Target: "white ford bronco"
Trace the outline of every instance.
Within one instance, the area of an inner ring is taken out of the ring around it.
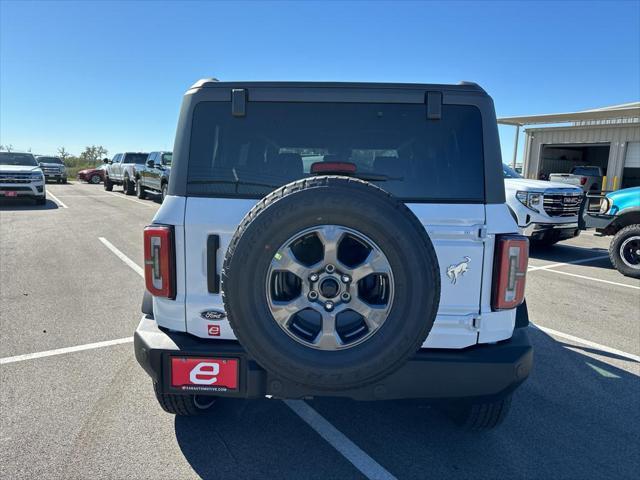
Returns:
[[[178,125],[168,195],[144,235],[145,292],[141,320],[134,337],[136,359],[151,377],[159,404],[170,414],[194,415],[212,407],[216,397],[277,398],[345,397],[358,400],[421,398],[440,404],[456,421],[473,429],[493,428],[505,418],[513,392],[527,377],[533,364],[524,291],[529,249],[505,203],[503,172],[494,107],[491,98],[477,84],[443,85],[403,84],[227,82],[202,79],[186,92]]]

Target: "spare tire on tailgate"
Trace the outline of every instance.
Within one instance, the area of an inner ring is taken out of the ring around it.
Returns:
[[[322,390],[346,390],[370,384],[392,373],[414,355],[432,328],[438,308],[440,295],[440,274],[435,250],[423,226],[404,203],[370,183],[347,177],[323,176],[296,181],[278,189],[263,199],[245,216],[232,239],[226,254],[222,276],[223,300],[230,324],[241,344],[260,365],[273,374],[301,385]]]

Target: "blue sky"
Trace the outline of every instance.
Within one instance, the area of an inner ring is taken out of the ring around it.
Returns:
[[[640,100],[640,1],[612,2],[317,2],[96,2],[19,2],[0,0],[0,145],[9,143],[21,151],[30,148],[35,153],[53,153],[60,145],[76,155],[88,144],[103,144],[111,154],[126,150],[171,149],[182,94],[196,79],[214,76],[222,80],[310,80],[453,83],[463,80],[477,81],[493,96],[499,116],[570,111]],[[500,128],[504,159],[511,159],[514,130],[508,127]]]

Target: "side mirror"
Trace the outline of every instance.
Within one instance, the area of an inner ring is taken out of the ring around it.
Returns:
[[[112,162],[109,159],[105,158],[104,160],[103,158],[103,163],[105,164],[109,164]]]
[[[146,161],[146,166],[150,168],[154,168],[155,165],[153,160],[151,159],[150,159]]]

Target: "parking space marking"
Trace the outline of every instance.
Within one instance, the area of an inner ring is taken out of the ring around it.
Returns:
[[[603,351],[609,353],[635,361],[640,363],[640,356],[622,351],[617,349],[600,344],[552,329],[531,323],[532,327],[540,330],[550,335],[558,337]]]
[[[545,269],[544,271],[575,277],[602,283],[609,284],[617,286],[640,290],[640,286],[638,286],[616,282],[601,279],[567,272],[551,269]]]
[[[61,201],[49,190],[46,191],[47,195],[51,197],[59,206],[66,209],[68,208],[66,204],[65,204]]]
[[[133,337],[128,337],[112,340],[92,343],[70,347],[19,355],[10,357],[0,358],[0,365],[8,364],[18,362],[40,358],[77,352],[87,350],[101,348],[133,342]]]
[[[116,197],[116,198],[120,198],[147,206],[152,206],[156,205],[155,203],[145,202],[124,196],[124,194],[119,194],[110,192],[106,192],[109,194]]]
[[[609,258],[608,254],[599,256],[572,261],[566,262],[562,262],[548,265],[540,266],[532,266],[528,267],[528,272],[539,270],[546,270],[561,266],[577,264],[587,263],[598,260]]]
[[[283,400],[283,402],[326,441],[351,463],[364,475],[369,479],[386,479],[390,480],[397,478],[389,472],[366,453],[304,401],[300,400]]]
[[[99,237],[100,242],[101,242],[119,258],[126,264],[142,277],[144,277],[144,271],[142,267],[141,267],[132,260],[112,244],[108,240],[103,237]]]

